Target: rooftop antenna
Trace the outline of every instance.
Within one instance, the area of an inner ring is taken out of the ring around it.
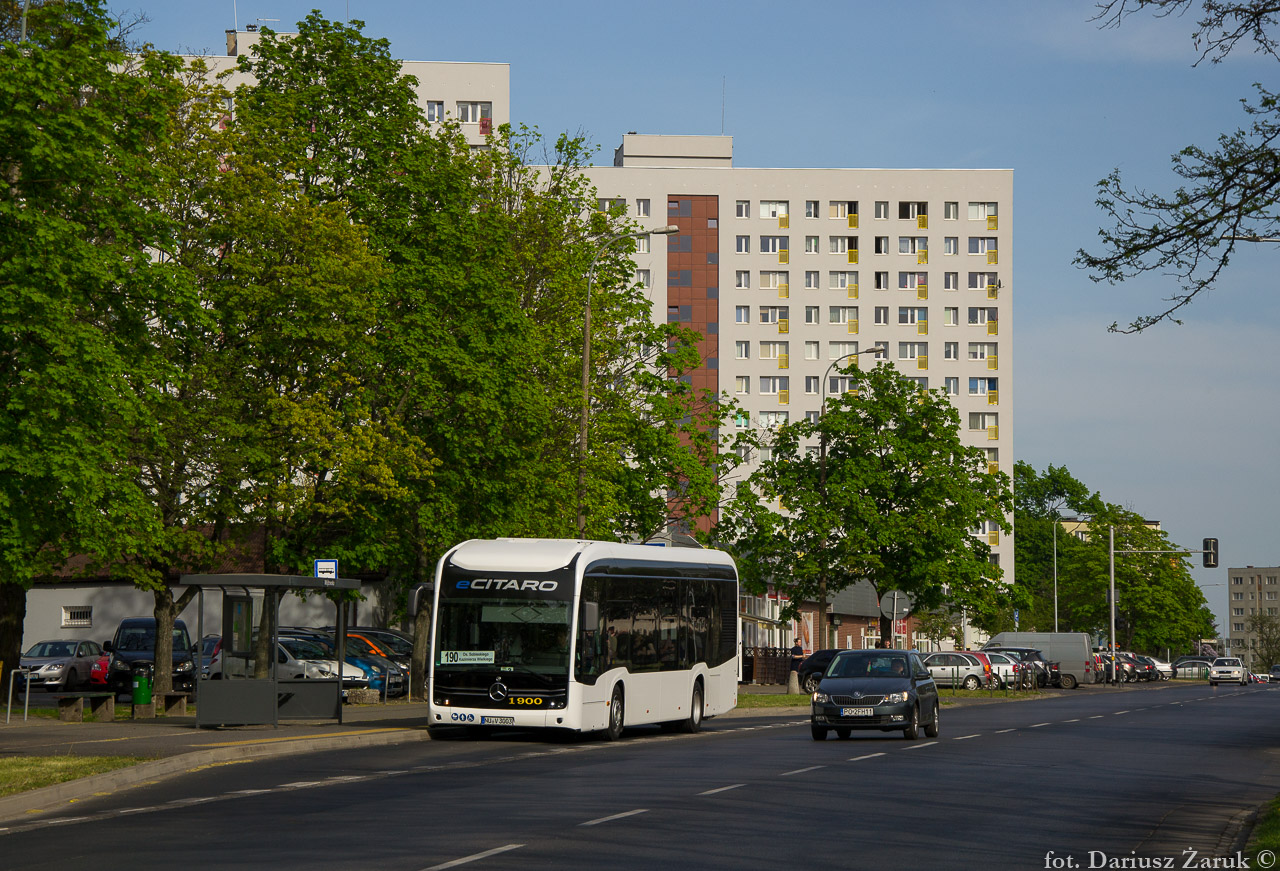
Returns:
[[[722,116],[721,135],[724,136],[725,124],[725,94],[727,77],[722,77]]]
[[[237,33],[238,31],[238,9],[237,0],[233,0],[233,25]]]

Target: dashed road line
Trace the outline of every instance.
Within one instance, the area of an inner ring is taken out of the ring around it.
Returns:
[[[953,740],[966,740],[978,737],[980,737],[980,733],[976,733],[974,734],[954,737]]]
[[[1048,722],[1043,722],[1031,725],[1027,728],[1037,728],[1050,725],[1052,724]]]
[[[887,755],[883,752],[878,752],[874,753],[868,754],[850,758],[848,761],[853,762],[861,761],[878,757],[881,757]]]
[[[937,744],[940,742],[934,741],[927,742],[918,744],[913,744],[901,749],[908,750],[915,749],[919,749],[925,747],[932,746]]]
[[[815,765],[783,773],[777,776],[784,777],[804,773],[826,767],[825,765]]]
[[[1009,729],[997,730],[994,734],[1003,734],[1016,731],[1016,729],[1012,728],[1007,728]]]
[[[707,790],[696,795],[707,796],[716,794],[742,787],[746,785],[744,782]]]
[[[579,824],[579,827],[585,827],[598,825],[604,823],[633,816],[647,812],[649,809],[637,809],[612,815],[585,822]]]
[[[441,871],[510,851],[521,848],[524,844],[509,844],[504,846],[429,867],[424,871]]]

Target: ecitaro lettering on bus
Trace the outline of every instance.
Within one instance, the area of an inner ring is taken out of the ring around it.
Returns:
[[[542,581],[488,578],[482,579],[460,580],[455,584],[457,589],[487,590],[496,591],[528,591],[551,592],[558,588],[559,582],[547,580]]]

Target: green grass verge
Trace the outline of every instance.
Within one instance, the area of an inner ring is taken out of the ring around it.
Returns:
[[[811,703],[811,695],[805,693],[799,694],[757,693],[738,693],[737,708],[753,708],[808,707]]]
[[[135,765],[148,760],[140,757],[43,756],[39,757],[14,757],[0,758],[0,796],[5,796]]]
[[[1250,860],[1256,860],[1261,852],[1270,852],[1273,856],[1280,855],[1280,797],[1277,797],[1261,809],[1245,852],[1246,857]],[[1250,867],[1262,867],[1261,865],[1251,862]]]

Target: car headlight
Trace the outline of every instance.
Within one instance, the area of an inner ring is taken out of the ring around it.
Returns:
[[[43,670],[44,670],[50,673],[57,673],[63,671],[68,663],[62,662],[54,662],[46,665]]]
[[[188,660],[177,663],[175,666],[174,671],[179,673],[188,672],[193,669],[193,661]]]
[[[129,671],[131,667],[129,663],[123,660],[112,660],[111,665],[111,669],[119,671]]]
[[[906,691],[893,693],[886,695],[886,703],[900,703],[908,701],[909,695]]]
[[[814,692],[812,698],[813,703],[818,704],[830,703],[830,698],[828,694],[823,692]]]

